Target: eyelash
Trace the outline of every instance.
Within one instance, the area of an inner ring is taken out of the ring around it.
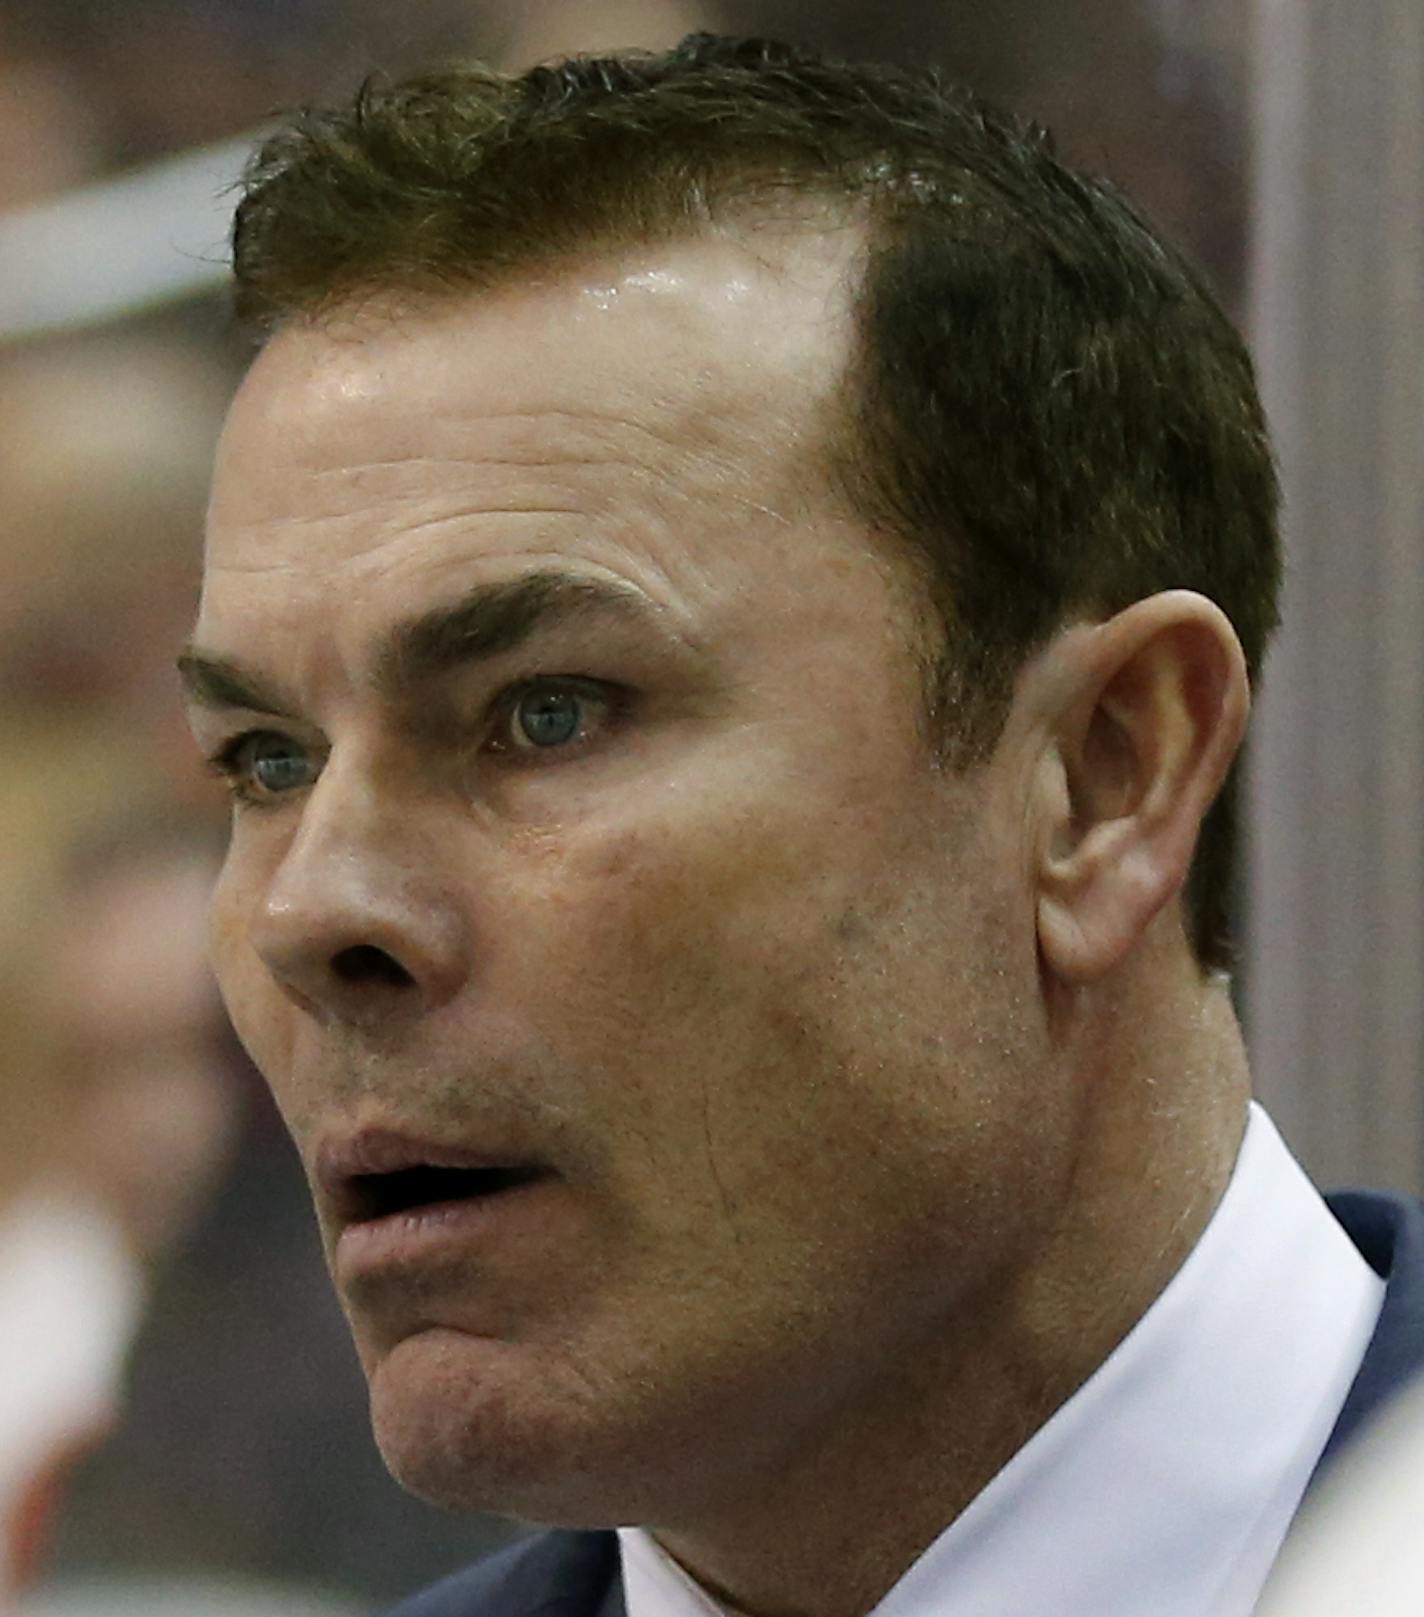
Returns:
[[[601,710],[596,721],[606,732],[627,718],[632,695],[628,688],[610,682],[572,675],[529,677],[508,686],[494,698],[486,712],[484,749],[495,755],[523,760],[529,767],[539,767],[537,760],[541,749],[531,745],[522,747],[509,739],[509,728],[521,702],[532,694],[571,694]],[[562,748],[549,750],[551,764],[556,753],[565,759],[572,753],[584,751],[585,742],[579,739]]]
[[[528,677],[502,689],[486,708],[481,751],[511,763],[513,767],[539,768],[583,754],[587,747],[583,738],[574,739],[567,747],[552,748],[547,763],[539,762],[540,748],[513,743],[506,734],[520,703],[533,693],[569,693],[602,706],[601,729],[612,729],[627,717],[632,694],[628,687],[576,675]],[[261,741],[272,741],[301,752],[301,745],[282,732],[263,728],[252,728],[232,736],[207,758],[207,768],[225,783],[236,804],[246,808],[264,809],[275,807],[293,792],[265,793],[252,785],[250,770],[242,761],[244,751]]]
[[[294,746],[289,737],[272,730],[256,728],[237,733],[206,759],[208,770],[225,783],[235,803],[244,808],[263,809],[273,807],[285,793],[274,796],[265,795],[252,786],[250,771],[242,762],[242,755],[249,746],[261,741],[268,740]]]

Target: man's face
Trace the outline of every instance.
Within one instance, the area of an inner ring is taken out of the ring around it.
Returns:
[[[198,738],[236,773],[242,797],[215,908],[215,961],[237,1029],[274,1088],[310,1176],[329,1258],[370,1383],[376,1436],[398,1476],[443,1502],[563,1521],[676,1521],[765,1475],[952,1338],[973,1293],[1010,1268],[1042,1216],[1038,1191],[1056,1171],[1061,1104],[1043,1090],[1033,919],[998,762],[965,779],[935,770],[923,738],[905,595],[880,545],[844,517],[816,472],[812,405],[836,384],[850,340],[842,301],[849,246],[831,237],[771,255],[719,240],[665,248],[504,291],[286,330],[268,346],[238,397],[219,458],[193,684]]]

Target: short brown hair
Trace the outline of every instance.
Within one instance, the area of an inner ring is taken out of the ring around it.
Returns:
[[[261,331],[379,290],[490,286],[522,270],[597,249],[693,235],[710,219],[789,194],[859,205],[869,218],[869,251],[855,306],[858,339],[842,428],[828,447],[837,481],[861,516],[901,540],[928,585],[944,636],[928,688],[936,741],[947,761],[967,766],[992,749],[1024,659],[1066,621],[1099,619],[1164,588],[1189,587],[1214,599],[1233,621],[1254,678],[1276,620],[1280,575],[1275,472],[1247,351],[1197,273],[1112,186],[1064,167],[1046,135],[928,71],[838,62],[769,42],[693,35],[669,52],[576,58],[511,77],[475,66],[361,91],[349,107],[302,113],[266,141],[251,165],[233,229],[238,313]],[[1205,822],[1187,893],[1191,942],[1204,969],[1228,965],[1236,772]]]

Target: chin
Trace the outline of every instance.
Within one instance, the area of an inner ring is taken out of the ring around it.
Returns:
[[[400,1344],[374,1367],[370,1376],[371,1416],[375,1439],[387,1468],[404,1489],[450,1512],[494,1514],[559,1527],[609,1527],[640,1518],[636,1503],[624,1493],[634,1449],[611,1410],[598,1408],[596,1389],[579,1377],[518,1364],[527,1354],[509,1345],[457,1338],[456,1333],[430,1331]]]

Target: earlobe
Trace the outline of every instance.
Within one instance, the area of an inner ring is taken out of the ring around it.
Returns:
[[[1241,742],[1250,701],[1244,659],[1231,623],[1215,604],[1189,591],[1171,591],[1145,599],[1092,629],[1067,631],[1055,662],[1054,704],[1038,784],[1037,925],[1040,951],[1047,969],[1066,981],[1083,984],[1104,976],[1121,964],[1186,880],[1199,828]]]

